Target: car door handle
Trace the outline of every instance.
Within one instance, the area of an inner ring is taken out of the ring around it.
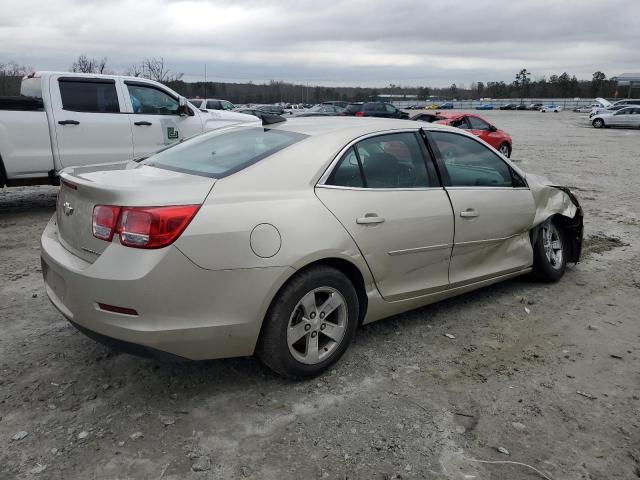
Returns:
[[[134,125],[139,126],[151,126],[152,124],[151,122],[145,121],[138,121],[134,122]]]
[[[385,218],[377,216],[377,214],[366,213],[364,217],[357,218],[356,221],[357,224],[379,224],[384,222]]]
[[[58,121],[58,124],[63,125],[79,125],[80,123],[79,121],[73,120],[61,120],[63,121]]]
[[[479,216],[479,213],[474,209],[472,209],[470,208],[460,212],[460,216],[464,218],[474,218]]]

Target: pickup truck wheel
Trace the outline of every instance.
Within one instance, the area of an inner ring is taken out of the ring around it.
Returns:
[[[554,282],[559,280],[564,274],[566,267],[566,262],[568,251],[568,242],[564,231],[558,222],[551,218],[544,222],[539,230],[537,239],[533,247],[534,258],[533,267],[533,276],[540,281],[549,282]]]
[[[602,128],[606,125],[605,124],[603,120],[598,118],[598,119],[593,120],[592,124],[594,128]]]

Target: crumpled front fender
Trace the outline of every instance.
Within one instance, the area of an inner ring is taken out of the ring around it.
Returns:
[[[526,178],[534,198],[536,210],[531,232],[533,243],[536,239],[538,232],[542,224],[552,217],[556,217],[557,221],[563,226],[569,242],[569,248],[567,260],[574,263],[579,261],[582,248],[583,236],[583,210],[573,192],[567,187],[554,185],[544,177],[528,174]]]

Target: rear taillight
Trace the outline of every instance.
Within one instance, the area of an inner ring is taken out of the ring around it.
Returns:
[[[161,248],[169,245],[177,239],[193,218],[201,205],[170,206],[160,207],[125,207],[98,205],[94,207],[93,218],[93,232],[95,237],[107,241],[111,241],[115,233],[119,235],[121,244],[129,247],[150,249]]]
[[[115,231],[120,210],[121,207],[104,205],[96,205],[93,210],[92,225],[93,234],[96,238],[107,241],[111,241]]]
[[[366,116],[364,115],[366,114],[362,111],[360,111],[355,113],[355,116],[360,117]]]

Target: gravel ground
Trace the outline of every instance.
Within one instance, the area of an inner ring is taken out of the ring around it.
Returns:
[[[526,479],[545,478],[526,466],[500,462],[524,462],[553,479],[628,479],[640,477],[640,322],[640,212],[640,130],[593,130],[579,113],[493,112],[482,114],[514,136],[514,160],[525,169],[573,187],[585,207],[586,257],[557,284],[537,284],[524,277],[366,326],[342,360],[326,374],[309,382],[286,382],[250,358],[172,365],[115,353],[76,332],[48,302],[41,278],[38,243],[41,231],[54,209],[55,189],[49,186],[0,190],[0,467],[0,478],[105,479],[286,479],[290,478],[409,479]]]

